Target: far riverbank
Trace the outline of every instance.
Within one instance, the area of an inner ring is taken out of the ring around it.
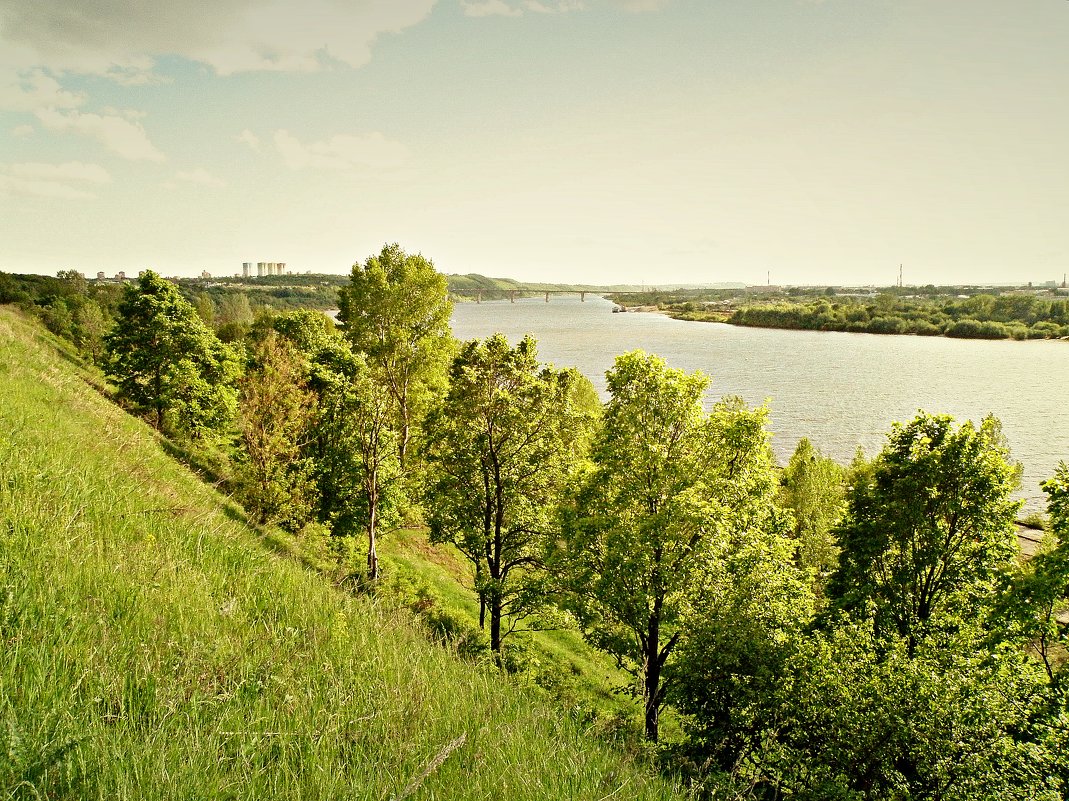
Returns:
[[[815,302],[786,302],[737,306],[725,301],[645,304],[635,306],[613,299],[622,311],[655,311],[681,321],[724,323],[744,327],[786,330],[921,336],[987,340],[1029,340],[1044,339],[1069,341],[1069,300],[1055,300],[1039,304],[1032,298],[1025,296],[1029,304],[1021,304],[1013,310],[1000,309],[991,296],[978,296],[992,301],[963,307],[914,304],[910,306],[891,302],[864,304],[855,302],[833,303],[823,299]]]

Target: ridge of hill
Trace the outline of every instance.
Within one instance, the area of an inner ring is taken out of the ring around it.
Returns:
[[[428,642],[410,617],[339,589],[293,556],[290,540],[250,528],[239,508],[172,458],[151,430],[107,401],[56,339],[9,307],[0,307],[0,681],[0,796],[21,798],[196,799],[321,799],[490,798],[527,799],[677,798],[677,792],[624,753],[592,739],[582,727],[494,669],[460,661],[451,651]]]

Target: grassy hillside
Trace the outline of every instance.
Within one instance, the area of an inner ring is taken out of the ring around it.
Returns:
[[[591,648],[574,628],[550,628],[544,630],[518,631],[506,638],[506,658],[521,664],[517,680],[538,685],[549,691],[558,704],[571,708],[585,718],[598,721],[602,731],[609,728],[630,729],[634,738],[639,737],[642,712],[641,701],[630,694],[613,690],[633,687],[636,680],[615,665],[610,657]],[[478,631],[478,601],[471,587],[473,582],[470,564],[454,546],[429,544],[426,530],[408,529],[392,532],[381,540],[379,547],[388,585],[400,585],[407,602],[415,595],[415,605],[431,623],[441,619],[442,626],[461,624],[464,632],[476,635],[483,647],[488,649],[488,637]],[[673,716],[668,713],[666,730],[669,736],[678,729]]]
[[[58,352],[56,342],[6,307],[0,311],[0,698],[0,798],[198,799],[672,798],[672,790],[612,749],[593,743],[585,731],[493,671],[460,661],[447,650],[430,645],[408,619],[344,594],[246,525],[239,509],[168,457],[148,429],[105,401]]]

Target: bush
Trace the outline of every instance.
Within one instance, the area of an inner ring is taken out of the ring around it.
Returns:
[[[974,319],[966,318],[951,324],[946,331],[946,335],[950,337],[961,338],[990,339],[1001,339],[1008,338],[1009,334],[1008,330],[1004,324],[989,321],[983,322]]]
[[[901,319],[893,317],[876,317],[869,321],[867,328],[868,333],[885,334],[902,334],[905,327]]]

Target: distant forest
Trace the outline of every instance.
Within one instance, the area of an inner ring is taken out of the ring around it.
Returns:
[[[628,304],[654,304],[674,317],[685,320],[726,322],[735,325],[800,330],[813,330],[933,336],[979,339],[1048,339],[1069,337],[1069,296],[1041,290],[975,291],[968,295],[963,288],[931,287],[930,291],[896,288],[869,295],[840,294],[834,289],[805,291],[793,289],[785,293],[660,293],[637,299],[625,299]]]

